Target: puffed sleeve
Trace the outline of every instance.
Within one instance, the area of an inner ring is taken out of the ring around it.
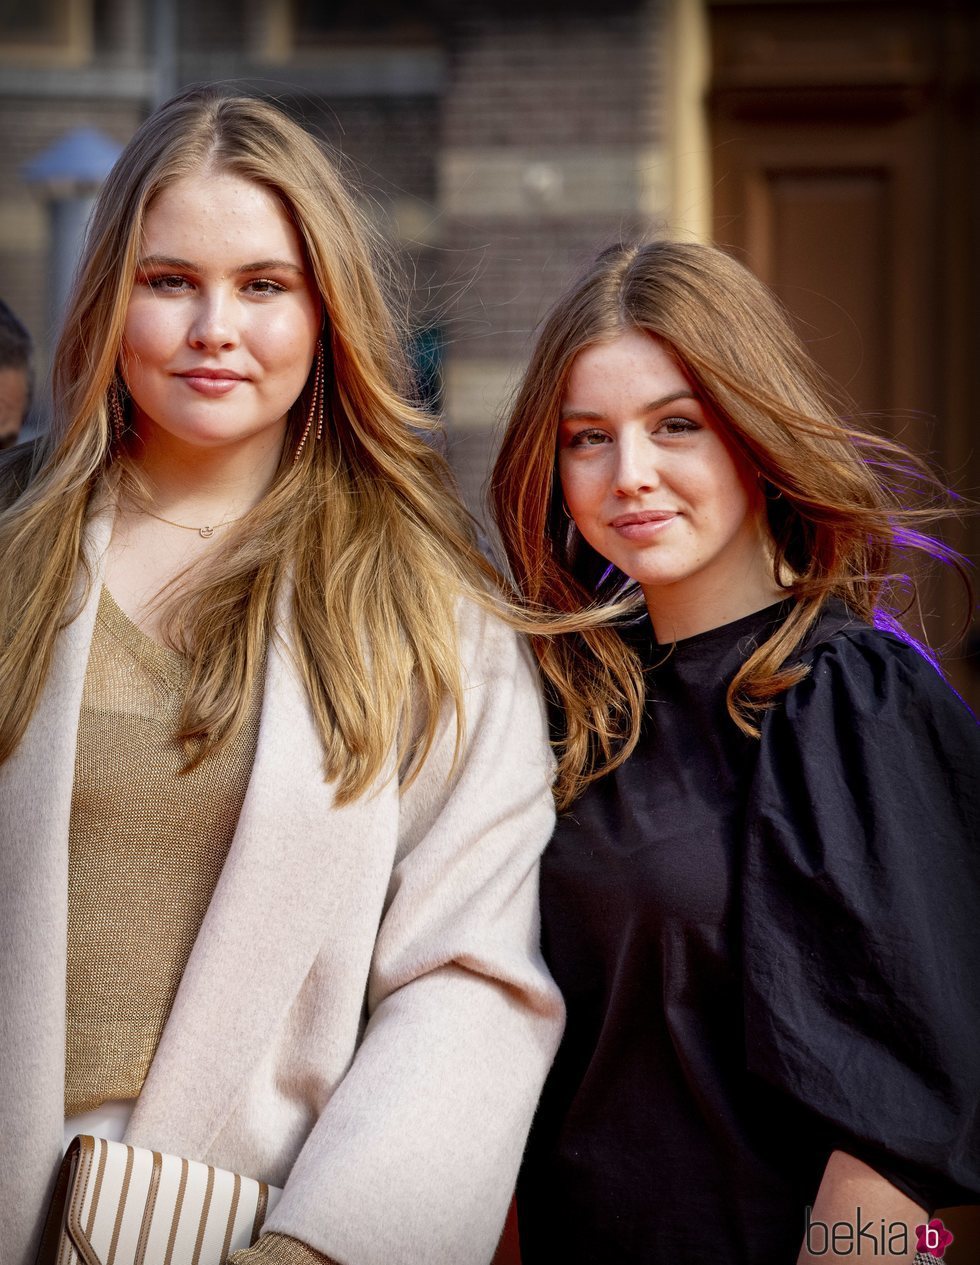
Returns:
[[[980,741],[976,720],[935,670],[915,649],[889,634],[865,628],[832,638],[814,652],[811,672],[764,721],[760,757],[747,822],[743,936],[747,1053],[750,1070],[806,1106],[826,1125],[831,1145],[861,1158],[926,1209],[976,1201],[980,1190],[980,856],[978,848]]]
[[[553,764],[536,676],[526,648],[500,621],[467,609],[460,624],[465,693],[465,744],[454,767],[455,722],[448,709],[422,773],[402,794],[398,853],[367,984],[365,1033],[349,1070],[331,1098],[293,1166],[282,1199],[265,1227],[348,1265],[486,1265],[492,1258],[504,1221],[534,1108],[561,1034],[564,1008],[539,952],[538,859],[553,827]]]

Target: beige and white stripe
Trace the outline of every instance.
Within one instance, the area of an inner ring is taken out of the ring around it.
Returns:
[[[37,1265],[222,1265],[229,1254],[254,1242],[281,1192],[265,1183],[191,1160],[84,1135],[71,1145],[63,1163],[68,1167],[67,1185],[59,1181],[60,1200],[57,1195]]]

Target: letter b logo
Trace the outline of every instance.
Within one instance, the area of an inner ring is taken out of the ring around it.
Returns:
[[[812,1206],[807,1206],[805,1212],[805,1243],[807,1251],[813,1256],[822,1256],[828,1254],[830,1237],[828,1223],[818,1220],[811,1220]]]
[[[929,1253],[941,1260],[945,1254],[946,1247],[953,1242],[954,1235],[943,1224],[940,1218],[933,1218],[929,1223],[925,1223],[915,1226],[917,1236],[916,1251]]]

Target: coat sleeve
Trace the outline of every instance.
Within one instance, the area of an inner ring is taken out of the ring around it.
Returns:
[[[527,649],[498,620],[466,609],[460,631],[465,693],[465,740],[454,768],[455,719],[446,709],[435,746],[419,775],[402,796],[398,850],[368,983],[366,1029],[351,1066],[301,1150],[267,1231],[290,1236],[344,1265],[480,1265],[491,1260],[502,1228],[534,1107],[561,1034],[564,1009],[539,953],[538,858],[554,826],[551,789],[553,766],[537,682]]]
[[[747,830],[744,917],[746,1035],[748,1067],[816,1115],[825,1127],[829,1147],[855,1154],[927,1209],[976,1200],[980,1192],[980,991],[980,851],[976,842],[980,820],[980,737],[974,718],[925,658],[893,636],[868,630],[834,638],[816,652],[811,673],[766,720]]]

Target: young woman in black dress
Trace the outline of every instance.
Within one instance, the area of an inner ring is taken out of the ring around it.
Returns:
[[[894,619],[896,553],[906,546],[955,563],[948,551],[919,532],[923,517],[905,508],[912,480],[929,478],[900,447],[855,430],[836,415],[820,376],[766,288],[720,250],[695,244],[658,243],[607,251],[547,318],[514,406],[492,482],[495,512],[516,581],[535,611],[584,612],[574,631],[535,639],[553,709],[561,816],[542,874],[544,950],[568,1004],[568,1029],[541,1102],[518,1193],[524,1265],[639,1265],[802,1262],[863,1256],[910,1261],[919,1246],[939,1246],[925,1215],[980,1193],[978,1094],[980,855],[976,847],[980,745],[975,719]]]

